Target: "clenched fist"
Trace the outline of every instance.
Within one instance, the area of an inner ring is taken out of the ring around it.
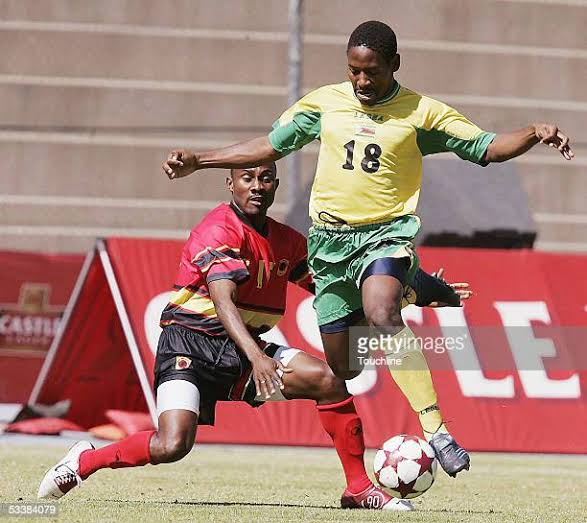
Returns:
[[[169,179],[174,179],[188,176],[199,168],[198,158],[193,152],[182,149],[178,149],[170,152],[166,161],[162,165],[163,170]]]

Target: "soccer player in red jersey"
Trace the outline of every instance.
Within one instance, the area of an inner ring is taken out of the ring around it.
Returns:
[[[174,462],[184,457],[193,446],[198,424],[213,424],[216,402],[224,400],[244,401],[256,407],[268,401],[300,398],[315,400],[322,425],[331,437],[341,461],[347,482],[341,501],[342,508],[409,510],[413,508],[408,501],[396,499],[372,484],[365,470],[362,425],[344,380],[335,376],[326,363],[297,349],[264,342],[258,337],[277,323],[285,311],[287,282],[293,282],[312,291],[312,279],[308,271],[306,241],[298,232],[266,216],[279,184],[273,163],[254,168],[233,170],[227,182],[233,200],[213,210],[193,229],[183,250],[174,289],[161,317],[162,334],[159,341],[155,366],[155,386],[157,398],[158,429],[136,433],[119,442],[95,450],[90,442],[80,442],[55,466],[48,471],[39,487],[39,498],[60,498],[101,468],[120,468]],[[450,289],[447,295],[438,297],[447,301],[468,297],[468,291]]]

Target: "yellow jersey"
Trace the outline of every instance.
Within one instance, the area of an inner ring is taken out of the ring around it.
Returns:
[[[462,158],[481,165],[487,165],[484,153],[496,134],[483,131],[451,107],[403,87],[396,82],[390,94],[373,106],[362,105],[356,97],[350,82],[320,87],[309,93],[284,112],[274,124],[268,138],[276,151],[285,155],[298,149],[316,139],[320,140],[318,163],[310,200],[310,216],[315,224],[332,223],[359,225],[378,223],[416,212],[422,180],[422,157],[429,154],[452,151]]]

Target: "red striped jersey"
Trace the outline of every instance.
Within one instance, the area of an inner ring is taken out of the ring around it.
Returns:
[[[231,279],[238,284],[236,305],[246,325],[252,329],[264,331],[273,327],[285,313],[287,282],[293,282],[306,288],[310,288],[312,281],[307,264],[307,248],[305,238],[295,230],[268,217],[264,234],[257,232],[238,208],[232,205],[222,204],[205,216],[201,222],[192,230],[182,252],[179,269],[170,299],[162,314],[160,325],[177,324],[212,335],[227,335],[218,317],[209,293],[208,284],[212,281],[220,279]]]

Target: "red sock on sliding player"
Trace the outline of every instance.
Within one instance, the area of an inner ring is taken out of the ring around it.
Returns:
[[[354,407],[353,397],[350,397],[337,404],[317,405],[320,420],[325,430],[331,437],[340,459],[345,475],[348,489],[355,494],[361,492],[372,484],[366,472],[364,464],[364,454],[365,448],[363,436],[362,423]]]
[[[150,440],[156,431],[143,431],[132,435],[116,443],[94,450],[87,450],[80,455],[79,462],[79,469],[78,474],[84,480],[89,476],[98,470],[105,468],[120,468],[142,466],[151,462],[150,451]]]

